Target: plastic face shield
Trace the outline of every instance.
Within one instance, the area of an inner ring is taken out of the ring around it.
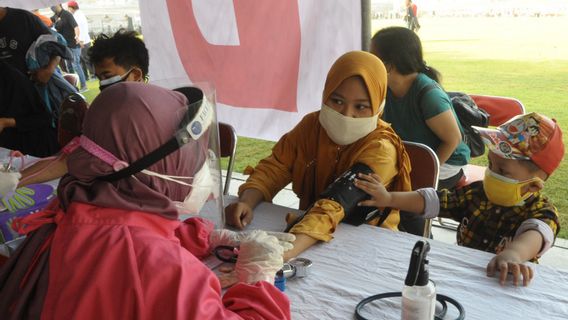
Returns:
[[[218,122],[216,116],[216,98],[214,89],[210,86],[206,84],[194,84],[194,87],[181,87],[173,90],[183,93],[187,97],[190,102],[189,110],[187,114],[187,118],[181,121],[182,125],[176,135],[179,139],[183,140],[187,139],[186,133],[189,134],[192,140],[196,139],[205,145],[206,149],[204,165],[208,166],[208,176],[206,185],[211,185],[211,192],[205,205],[198,214],[214,222],[216,227],[223,227],[225,223],[223,211],[222,182],[220,160],[220,145],[218,127]],[[184,219],[192,216],[192,212],[180,215],[180,219]],[[205,170],[201,168],[197,168],[202,174]],[[203,180],[203,176],[199,175],[199,180]],[[197,105],[190,103],[197,100]],[[208,128],[203,125],[209,123]]]
[[[193,87],[183,87],[174,90],[186,95],[188,102],[187,111],[181,115],[180,125],[172,138],[164,144],[143,157],[130,164],[115,168],[116,172],[98,179],[109,181],[116,181],[133,175],[143,170],[181,148],[192,155],[191,160],[189,177],[177,177],[182,179],[190,178],[187,182],[196,188],[201,194],[208,191],[207,202],[200,212],[182,212],[179,219],[183,219],[193,216],[200,215],[214,222],[217,227],[222,227],[224,222],[221,179],[219,137],[216,115],[215,93],[212,89]],[[196,177],[199,171],[199,181],[191,181]],[[204,166],[208,166],[208,170],[201,170]],[[205,171],[206,177],[202,176]],[[170,173],[160,173],[165,175]]]

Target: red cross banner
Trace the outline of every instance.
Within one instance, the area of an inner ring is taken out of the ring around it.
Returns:
[[[321,96],[327,72],[334,60],[346,51],[361,49],[361,1],[331,0],[304,0],[300,1],[264,0],[156,0],[140,2],[142,25],[145,41],[150,51],[150,78],[153,83],[172,88],[191,83],[207,82],[216,89],[219,120],[234,125],[238,135],[275,140],[295,126],[305,114],[321,108]]]

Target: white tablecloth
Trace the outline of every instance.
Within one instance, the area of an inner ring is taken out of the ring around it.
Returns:
[[[335,234],[335,239],[329,243],[316,245],[301,255],[313,261],[312,274],[307,278],[288,280],[286,292],[291,302],[293,319],[353,319],[354,309],[360,300],[372,295],[384,292],[401,291],[408,267],[411,250],[420,237],[365,225],[357,227],[341,224]],[[533,265],[535,276],[529,287],[515,287],[510,283],[501,288],[496,279],[485,276],[485,267],[493,255],[480,251],[448,244],[429,239],[432,248],[429,255],[430,265],[430,277],[436,284],[437,292],[458,300],[466,310],[466,319],[568,319],[568,273],[547,266]],[[255,216],[250,228],[280,231],[285,227],[284,214],[295,210],[263,202],[255,210]],[[399,297],[365,308],[365,316],[371,319],[400,319]],[[234,201],[235,197],[229,197],[225,204]]]
[[[10,256],[23,241],[24,237],[22,237],[0,244],[0,255],[6,256],[6,257]],[[26,156],[22,157],[15,157],[12,161],[12,165],[19,170],[24,166],[27,167],[39,160],[40,159],[32,156]],[[11,150],[4,148],[0,147],[0,169],[4,169],[4,164],[7,164],[10,160],[10,156],[9,154]],[[45,183],[50,185],[54,188],[57,188],[59,180],[60,179],[56,179]],[[4,213],[5,208],[0,205],[0,214]]]

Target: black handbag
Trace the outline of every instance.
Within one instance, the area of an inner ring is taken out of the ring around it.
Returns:
[[[470,96],[461,92],[446,92],[450,98],[458,120],[463,128],[462,135],[462,139],[468,146],[470,150],[470,157],[477,157],[485,154],[485,146],[480,136],[471,126],[486,127],[489,125],[489,114],[484,110],[479,108]],[[417,95],[416,102],[419,108],[420,108],[421,99],[425,93],[437,87],[443,90],[437,83],[431,83],[420,90]]]

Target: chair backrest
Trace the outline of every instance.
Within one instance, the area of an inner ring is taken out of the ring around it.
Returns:
[[[224,195],[228,195],[231,178],[234,165],[235,157],[237,142],[237,137],[235,129],[230,125],[226,123],[220,122],[218,124],[219,128],[220,148],[220,157],[229,157],[227,171],[223,192]]]
[[[58,141],[61,147],[62,148],[66,146],[72,139],[81,135],[84,117],[89,107],[89,105],[84,96],[79,93],[72,93],[65,98],[62,102],[58,122]]]
[[[409,156],[412,169],[410,175],[412,186],[412,190],[429,187],[437,189],[439,174],[439,161],[436,153],[429,147],[425,144],[407,141],[403,141],[404,146]],[[431,226],[431,219],[428,219],[424,225],[423,237],[430,238]]]
[[[439,173],[439,161],[435,152],[425,144],[407,141],[403,141],[406,150],[410,158],[412,169],[410,176],[413,190],[426,187],[437,188]]]
[[[469,96],[474,100],[478,107],[486,111],[490,116],[489,126],[498,126],[504,123],[513,117],[517,115],[525,113],[525,109],[522,103],[518,100],[514,98],[494,96],[480,95],[473,94]]]

